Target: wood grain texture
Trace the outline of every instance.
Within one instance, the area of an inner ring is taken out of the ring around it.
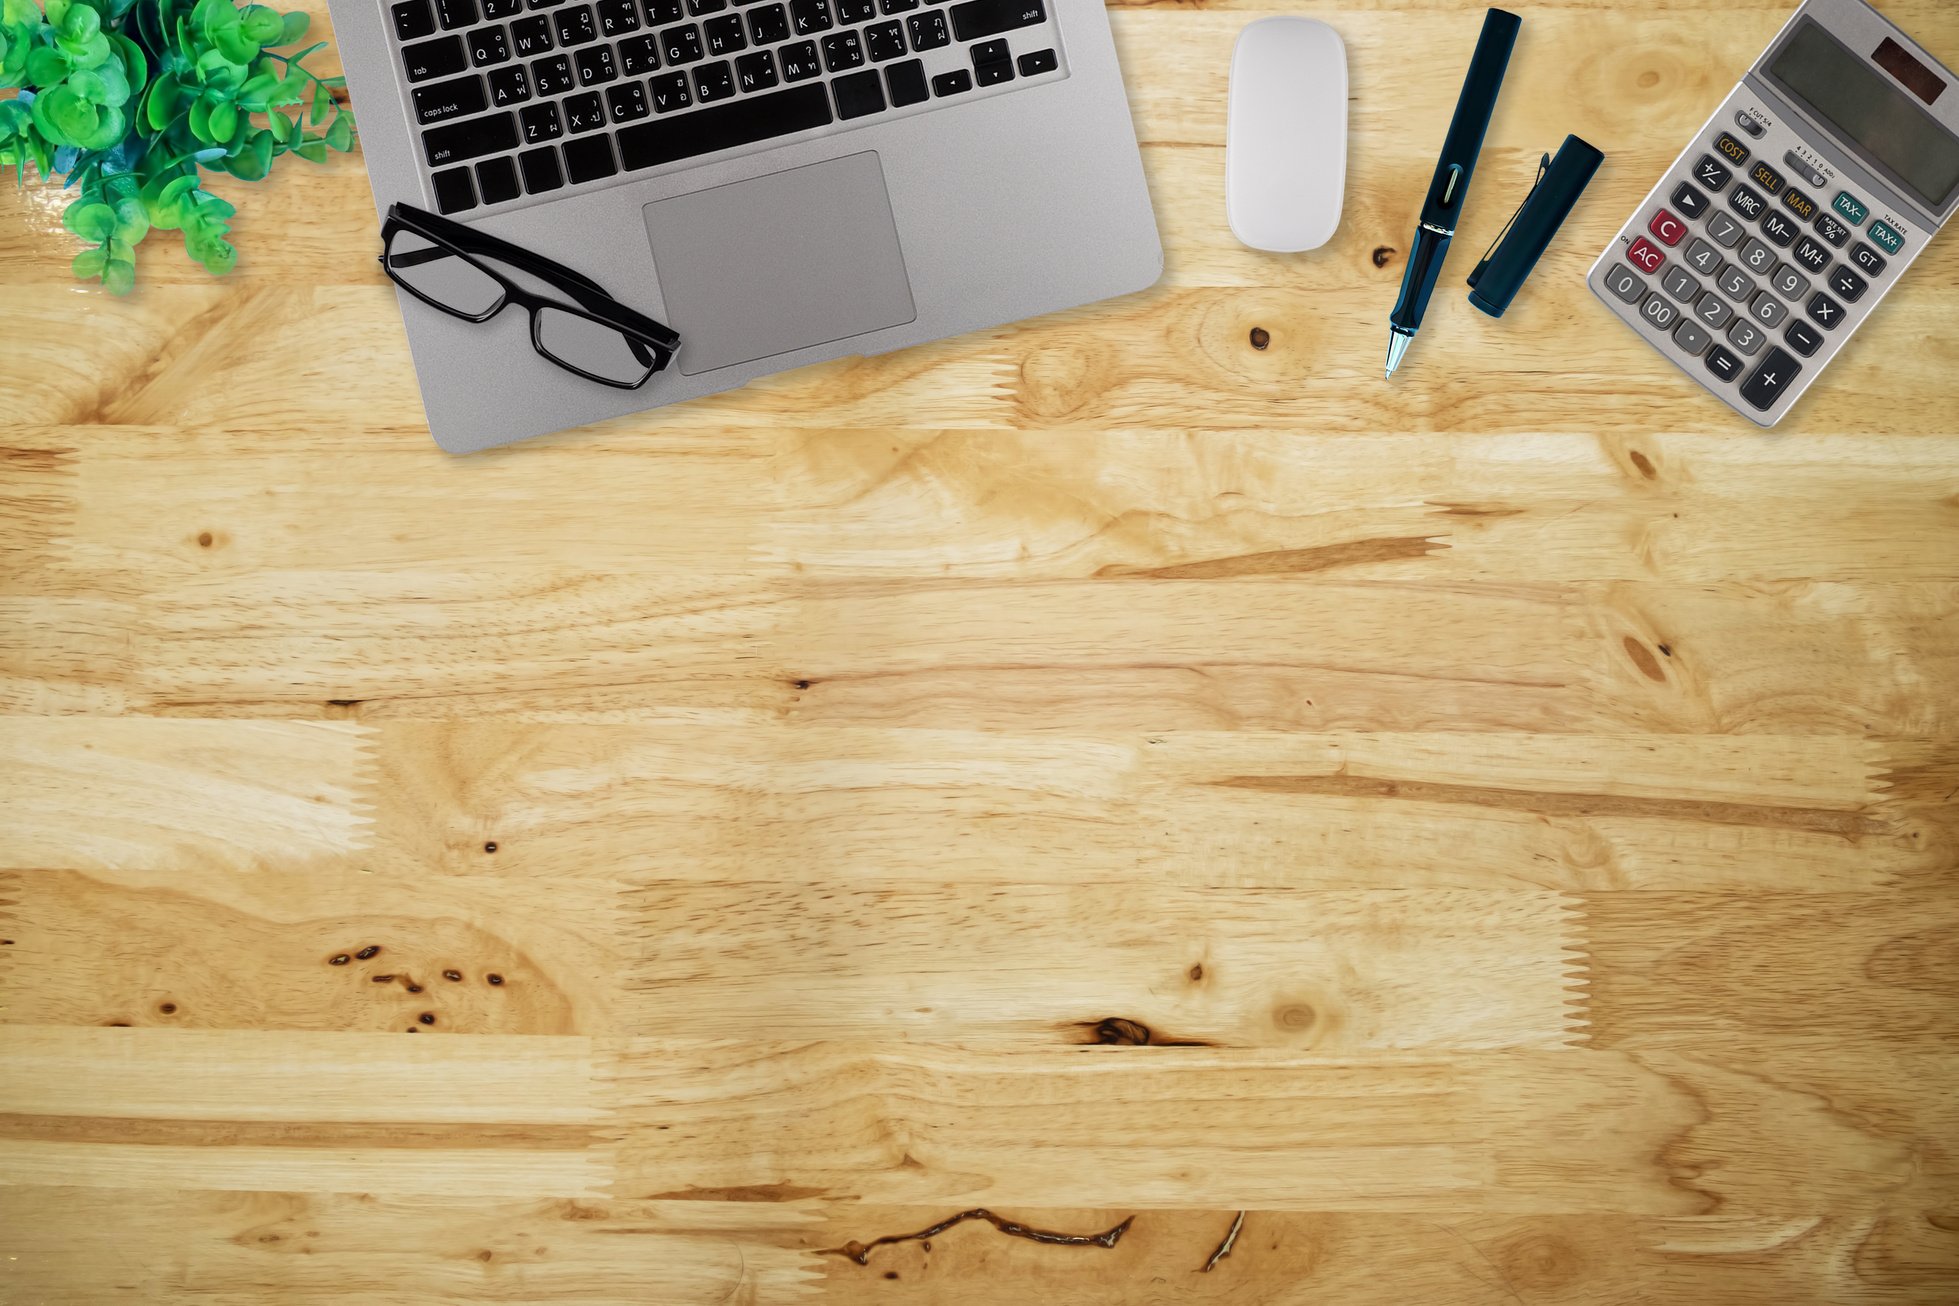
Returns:
[[[429,443],[357,158],[236,187],[239,268],[215,283],[156,235],[126,302],[72,284],[58,193],[28,188],[0,201],[0,1295],[0,1301],[168,1303],[1226,1303],[1925,1303],[1959,1298],[1959,321],[1959,245],[1934,245],[1791,418],[1766,436],[1729,417],[1590,301],[1582,271],[1788,10],[1785,0],[1552,1],[1530,11],[1460,243],[1480,250],[1566,131],[1599,143],[1609,162],[1503,322],[1442,294],[1403,374],[1379,383],[1380,327],[1481,6],[1442,0],[1356,0],[1322,11],[1350,48],[1352,165],[1341,232],[1313,256],[1261,255],[1230,240],[1220,203],[1229,48],[1264,0],[1120,0],[1111,12],[1167,253],[1163,282],[1139,296],[873,359],[838,360],[697,403],[453,461]],[[1959,9],[1935,0],[1882,6],[1932,49],[1959,59]],[[979,1207],[1042,1231],[1122,1234],[1109,1246],[1029,1242],[977,1219],[849,1255]]]

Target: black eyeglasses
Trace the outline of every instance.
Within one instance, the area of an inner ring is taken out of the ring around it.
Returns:
[[[485,322],[513,303],[530,312],[532,345],[540,355],[565,369],[593,381],[623,389],[635,389],[668,364],[681,339],[665,325],[621,305],[588,277],[498,238],[412,206],[396,203],[390,207],[383,229],[384,252],[380,260],[390,279],[425,303],[470,322]],[[475,256],[499,261],[535,276],[564,292],[577,306],[534,295],[488,267]]]

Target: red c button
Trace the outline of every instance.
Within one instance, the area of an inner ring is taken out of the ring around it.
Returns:
[[[1648,225],[1652,234],[1669,247],[1675,246],[1687,235],[1687,228],[1681,220],[1665,209],[1660,209]]]

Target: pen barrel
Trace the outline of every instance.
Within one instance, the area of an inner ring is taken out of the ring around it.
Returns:
[[[1522,20],[1502,9],[1489,9],[1455,109],[1423,212],[1423,221],[1451,230],[1455,228],[1505,76]]]
[[[1390,326],[1410,335],[1420,327],[1434,287],[1442,269],[1451,239],[1424,227],[1418,230],[1416,241],[1410,252],[1399,296],[1390,317]]]

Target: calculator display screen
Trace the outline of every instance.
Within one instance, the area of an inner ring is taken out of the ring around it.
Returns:
[[[1933,212],[1941,212],[1959,189],[1959,141],[1865,60],[1844,47],[1812,20],[1805,19],[1774,57],[1767,70],[1770,77],[1807,109],[1839,132]]]

